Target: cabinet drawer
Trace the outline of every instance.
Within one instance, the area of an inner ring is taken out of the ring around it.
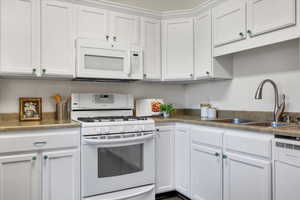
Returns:
[[[191,131],[191,137],[192,143],[200,144],[211,145],[219,147],[222,147],[222,145],[223,131],[218,129],[209,127],[205,127],[199,126],[200,127],[195,126],[190,129]]]
[[[54,131],[33,131],[11,132],[0,136],[0,153],[16,152],[25,151],[30,151],[50,149],[65,148],[76,147],[80,145],[80,129],[58,129]]]
[[[260,156],[262,156],[266,158],[271,158],[271,152],[272,140],[274,136],[270,134],[259,133],[243,131],[235,131],[231,130],[227,132],[226,132],[224,136],[224,147],[226,151],[235,151],[243,153],[255,155]]]

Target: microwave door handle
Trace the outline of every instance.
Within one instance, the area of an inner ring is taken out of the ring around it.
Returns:
[[[135,189],[137,191],[131,192],[133,191],[123,191],[116,195],[117,194],[111,194],[103,195],[105,196],[100,198],[103,200],[125,200],[140,196],[142,196],[142,195],[152,191],[154,189],[154,185],[151,185],[146,187]]]
[[[124,70],[127,76],[128,74],[128,77],[131,73],[131,53],[129,50],[128,53],[127,57],[128,59],[126,64],[124,65],[126,66]]]
[[[143,136],[131,138],[113,139],[102,140],[96,139],[83,139],[83,140],[86,144],[97,145],[106,145],[104,146],[109,147],[109,145],[116,146],[118,144],[129,143],[134,142],[138,142],[148,140],[154,138],[154,134],[150,134],[150,135]]]

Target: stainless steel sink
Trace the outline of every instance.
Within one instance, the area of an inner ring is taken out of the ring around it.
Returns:
[[[273,122],[255,122],[253,123],[248,123],[247,125],[257,126],[262,127],[286,127],[291,125],[287,123]]]
[[[242,119],[236,118],[232,119],[228,119],[212,120],[210,121],[214,122],[224,123],[233,124],[248,125],[262,127],[286,127],[291,125],[287,123],[283,123],[277,122],[279,123],[273,122],[257,122],[249,120]]]
[[[247,120],[236,118],[232,119],[228,119],[216,120],[212,120],[210,121],[223,123],[236,124],[247,124],[252,122],[254,121]]]

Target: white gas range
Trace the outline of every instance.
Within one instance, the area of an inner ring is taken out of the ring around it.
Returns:
[[[155,135],[154,131],[155,127],[153,119],[142,117],[133,117],[133,108],[134,102],[132,95],[110,94],[72,94],[72,119],[81,122],[81,128],[82,141],[81,152],[81,177],[82,199],[89,200],[155,200],[155,194],[154,188],[155,179],[155,143],[154,139]]]

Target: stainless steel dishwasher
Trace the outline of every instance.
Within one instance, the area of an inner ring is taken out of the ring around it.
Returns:
[[[274,200],[300,200],[300,190],[299,186],[300,180],[300,137],[288,137],[276,136],[273,142],[273,182]]]

